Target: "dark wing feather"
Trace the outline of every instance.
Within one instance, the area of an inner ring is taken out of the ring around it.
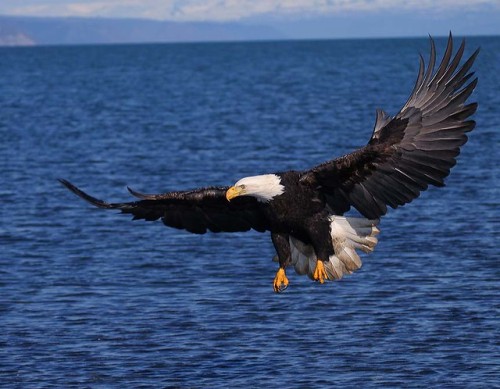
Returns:
[[[474,128],[476,122],[467,119],[476,111],[477,103],[465,104],[477,84],[477,78],[470,80],[474,73],[469,73],[479,49],[459,68],[460,62],[464,52],[464,41],[453,57],[453,41],[450,33],[444,56],[438,68],[434,71],[436,59],[435,45],[431,37],[431,53],[427,70],[421,56],[418,76],[412,93],[403,107],[397,115],[391,118],[385,112],[378,110],[372,137],[366,146],[352,153],[320,165],[304,173],[301,179],[303,183],[315,186],[325,194],[329,204],[335,212],[343,213],[353,206],[365,216],[369,218],[377,218],[387,213],[387,205],[395,208],[411,201],[430,185],[443,186],[445,178],[455,164],[461,146],[467,142],[466,133]]]
[[[229,232],[246,231],[253,229],[262,232],[270,228],[262,209],[262,204],[252,197],[237,197],[230,202],[224,197],[228,187],[216,187],[202,188],[190,191],[168,193],[153,195],[142,194],[129,188],[130,193],[139,198],[139,201],[123,203],[108,203],[90,196],[69,182],[61,179],[60,182],[71,191],[83,199],[100,208],[111,209],[117,209],[124,213],[133,215],[133,219],[143,219],[149,221],[161,219],[165,225],[194,233],[203,234],[208,230],[214,232]]]

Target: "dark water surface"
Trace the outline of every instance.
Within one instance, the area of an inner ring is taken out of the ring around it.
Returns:
[[[473,97],[481,104],[475,117],[478,123],[444,189],[431,189],[412,204],[392,212],[382,220],[379,246],[357,273],[338,282],[320,285],[290,272],[291,287],[282,295],[273,294],[272,281],[277,265],[271,262],[273,251],[268,234],[252,233],[198,236],[162,227],[162,223],[131,222],[128,217],[90,207],[58,184],[56,178],[65,177],[101,199],[128,201],[125,185],[147,193],[217,184],[232,184],[241,177],[279,170],[302,169],[362,146],[370,136],[377,106],[395,114],[411,91],[418,67],[418,52],[428,53],[428,40],[393,40],[19,48],[0,49],[0,202],[0,384],[9,387],[256,387],[315,387],[335,385],[346,387],[498,387],[500,381],[499,340],[499,254],[500,38],[470,38],[467,50],[482,46],[476,68],[480,83]],[[445,40],[437,40],[441,54]]]

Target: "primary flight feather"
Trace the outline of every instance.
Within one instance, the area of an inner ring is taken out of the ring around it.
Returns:
[[[261,232],[270,231],[279,264],[273,285],[275,292],[282,292],[289,284],[285,271],[287,266],[293,266],[297,272],[320,282],[337,279],[360,268],[361,261],[357,251],[371,252],[377,243],[378,223],[380,217],[386,214],[388,206],[396,208],[413,200],[430,185],[444,186],[444,180],[456,162],[461,146],[467,142],[466,133],[474,129],[475,121],[468,119],[477,110],[477,103],[466,103],[478,81],[470,71],[479,50],[476,50],[460,67],[465,45],[463,41],[453,56],[453,40],[450,34],[445,52],[439,66],[435,70],[436,52],[432,38],[429,63],[426,69],[422,56],[416,82],[413,91],[401,110],[393,117],[378,109],[372,136],[367,145],[349,154],[326,162],[308,170],[280,172],[243,178],[230,187],[207,187],[193,190],[150,195],[128,190],[140,200],[126,203],[108,203],[90,196],[66,180],[60,180],[68,189],[97,207],[117,210],[133,215],[133,219],[156,220],[161,219],[165,225],[194,233],[247,231],[251,229]],[[342,217],[351,207],[355,208],[363,217]]]

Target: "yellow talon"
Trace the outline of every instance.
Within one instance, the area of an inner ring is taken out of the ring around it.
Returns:
[[[313,279],[320,282],[322,284],[324,283],[325,279],[328,279],[328,277],[323,263],[324,262],[319,259],[317,261],[316,268],[313,275]]]
[[[274,290],[277,294],[285,290],[288,286],[289,281],[288,280],[285,273],[285,269],[280,267],[276,274],[273,285]]]

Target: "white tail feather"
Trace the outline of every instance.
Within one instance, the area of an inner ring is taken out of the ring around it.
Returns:
[[[291,251],[291,262],[295,269],[296,273],[301,275],[308,274],[312,279],[312,275],[315,269],[316,261],[316,256],[313,248],[309,245],[304,244],[303,242],[290,236],[289,240]]]
[[[372,252],[378,242],[376,236],[380,231],[376,226],[379,220],[371,220],[363,218],[356,218],[344,217],[332,215],[330,218],[330,227],[331,235],[335,256],[330,256],[337,258],[344,266],[346,270],[341,273],[337,271],[338,276],[332,279],[339,279],[345,274],[349,274],[358,269],[362,266],[362,261],[355,249],[359,249],[367,253]]]
[[[338,279],[342,278],[343,274],[347,274],[346,273],[350,274],[351,272],[346,269],[345,265],[337,256],[333,255],[329,257],[329,261],[325,262],[325,269],[330,280]]]

